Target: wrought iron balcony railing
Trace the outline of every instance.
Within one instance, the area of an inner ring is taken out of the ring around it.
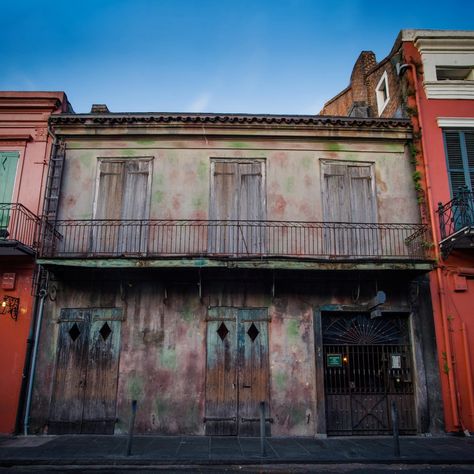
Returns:
[[[438,204],[438,211],[440,226],[441,238],[444,239],[464,228],[474,226],[474,193],[465,189],[460,189],[455,195],[453,199],[444,205],[441,203]]]
[[[441,244],[443,253],[447,254],[453,248],[457,246],[463,247],[471,245],[473,241],[474,227],[474,193],[461,187],[452,200],[445,204],[438,203],[438,213],[440,226]]]
[[[416,224],[323,223],[317,222],[180,220],[65,220],[56,222],[54,233],[50,230],[44,236],[40,256],[47,258],[89,258],[137,257],[152,258],[171,257],[248,258],[281,257],[327,259],[351,259],[355,258],[378,259],[388,258],[401,259],[425,259],[425,226]]]
[[[25,253],[33,253],[37,250],[40,227],[40,219],[23,205],[16,203],[0,203],[0,254],[9,254],[13,255]]]

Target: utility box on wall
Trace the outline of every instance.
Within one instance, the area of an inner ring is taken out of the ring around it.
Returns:
[[[1,285],[2,289],[7,290],[14,290],[15,287],[16,275],[15,273],[4,273],[2,276],[2,283]]]

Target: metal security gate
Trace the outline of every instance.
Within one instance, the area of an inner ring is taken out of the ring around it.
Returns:
[[[393,400],[396,404],[399,414],[400,434],[412,434],[416,432],[416,421],[411,349],[409,338],[408,319],[406,315],[386,315],[372,319],[365,313],[335,313],[323,313],[322,320],[325,374],[325,391],[327,430],[327,435],[378,435],[391,433],[390,407]]]

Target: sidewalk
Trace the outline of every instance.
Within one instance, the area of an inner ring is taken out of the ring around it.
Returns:
[[[263,459],[260,455],[260,438],[212,437],[184,437],[136,436],[133,441],[131,456],[126,457],[127,443],[127,436],[81,435],[63,435],[61,436],[37,436],[0,438],[0,468],[19,465],[114,465],[162,465],[206,465],[255,464],[261,462],[268,464],[313,464],[348,463],[381,464],[401,463],[408,464],[474,464],[474,438],[448,436],[427,438],[423,437],[400,437],[400,457],[394,456],[393,439],[388,437],[341,438],[320,439],[306,438],[267,438],[266,443],[267,454]]]

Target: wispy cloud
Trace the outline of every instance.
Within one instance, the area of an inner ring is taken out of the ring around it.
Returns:
[[[193,112],[204,112],[205,110],[208,106],[210,102],[211,98],[211,94],[209,92],[205,92],[200,94],[192,100],[192,102],[186,107],[186,111]]]

